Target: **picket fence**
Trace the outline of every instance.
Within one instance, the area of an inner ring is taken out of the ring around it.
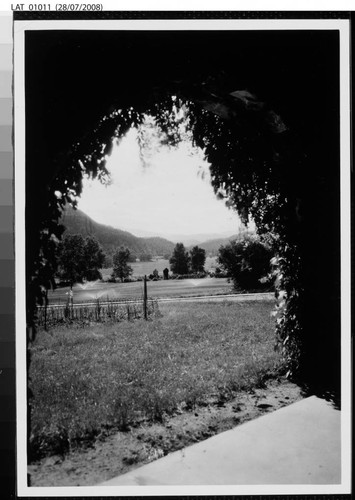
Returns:
[[[120,302],[107,300],[103,301],[97,300],[92,303],[56,305],[40,306],[37,310],[37,325],[47,327],[60,324],[71,323],[111,322],[125,321],[131,321],[142,318],[148,319],[158,314],[159,310],[157,301],[153,299],[149,299],[145,302],[143,299],[126,302]]]

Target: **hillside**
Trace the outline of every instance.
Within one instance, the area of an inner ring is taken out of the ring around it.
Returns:
[[[234,235],[227,238],[219,238],[205,241],[205,242],[198,243],[198,247],[205,249],[206,253],[206,255],[209,255],[214,256],[218,254],[218,251],[221,245],[225,245],[229,243],[231,240],[236,239],[236,235]]]
[[[218,255],[218,251],[221,245],[226,246],[230,241],[238,239],[243,235],[245,235],[248,233],[252,235],[253,231],[244,230],[239,233],[225,238],[221,238],[211,239],[197,244],[199,247],[205,249],[207,255],[214,256]],[[188,249],[192,248],[192,244]]]
[[[133,253],[137,255],[145,253],[154,256],[168,254],[172,253],[175,245],[174,243],[163,238],[159,237],[139,238],[128,232],[105,225],[96,222],[79,209],[75,210],[68,205],[63,212],[61,222],[65,227],[65,234],[80,234],[84,237],[91,235],[95,237],[99,242],[107,255],[111,255],[121,246],[125,246]]]

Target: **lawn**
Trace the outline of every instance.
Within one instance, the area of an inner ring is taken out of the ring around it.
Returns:
[[[262,386],[266,378],[274,375],[281,366],[280,355],[274,351],[274,326],[270,313],[273,305],[269,302],[223,303],[198,303],[160,304],[161,316],[149,321],[139,320],[108,325],[98,324],[84,328],[55,328],[48,333],[40,331],[32,348],[31,385],[34,392],[31,441],[33,458],[53,453],[63,453],[83,442],[87,443],[116,429],[124,430],[146,421],[164,421],[164,415],[206,404],[212,396],[226,400],[235,396],[239,391]]]
[[[233,292],[233,285],[225,278],[208,278],[193,279],[148,281],[148,298],[180,297],[206,295],[227,294]],[[103,283],[98,280],[95,282],[90,282],[83,284],[75,284],[73,288],[74,296],[74,303],[78,303],[87,301],[92,302],[97,299],[106,300],[142,299],[143,295],[143,282],[121,283]],[[68,297],[69,287],[62,287],[48,293],[49,304],[66,303]]]

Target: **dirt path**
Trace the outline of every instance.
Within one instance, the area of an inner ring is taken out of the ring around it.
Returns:
[[[73,451],[64,458],[57,456],[50,457],[29,466],[32,486],[83,486],[94,485],[129,471],[163,456],[224,431],[228,430],[244,422],[258,417],[266,413],[271,412],[302,399],[301,388],[283,379],[270,381],[267,387],[238,395],[234,400],[226,402],[216,398],[210,400],[204,407],[199,407],[192,411],[187,411],[183,408],[179,409],[174,416],[167,417],[163,423],[147,424],[142,424],[125,432],[118,432],[101,440],[96,441],[92,447],[78,451]]]

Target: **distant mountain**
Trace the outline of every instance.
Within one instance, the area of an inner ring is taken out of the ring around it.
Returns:
[[[205,249],[207,255],[213,256],[218,255],[218,251],[220,247],[226,245],[232,241],[237,239],[244,235],[253,233],[253,231],[243,230],[237,234],[224,238],[219,238],[211,239],[197,244],[199,247]],[[192,245],[188,248],[190,249]]]
[[[226,245],[232,240],[237,238],[237,235],[234,235],[227,238],[219,238],[208,240],[204,242],[198,243],[198,247],[202,248],[206,251],[206,255],[209,255],[214,256],[218,254],[218,251],[221,245]],[[192,245],[188,248],[190,249],[193,245]]]
[[[91,235],[95,237],[101,245],[106,254],[111,255],[121,246],[127,247],[130,251],[138,256],[141,254],[150,254],[153,256],[168,254],[172,254],[175,245],[172,241],[159,237],[153,237],[143,238],[135,236],[129,232],[98,223],[92,219],[79,209],[74,210],[71,206],[67,206],[63,212],[61,219],[61,223],[65,226],[65,234],[80,234],[84,237]]]
[[[230,237],[230,232],[224,232],[222,233],[208,233],[184,234],[168,234],[164,235],[170,240],[176,242],[182,242],[185,246],[198,245],[202,244],[200,243],[216,239],[222,239]]]
[[[230,236],[230,232],[216,233],[199,233],[193,234],[171,233],[154,233],[140,229],[135,229],[134,233],[140,237],[148,238],[151,237],[160,237],[166,239],[175,243],[183,243],[187,247],[194,245],[200,245],[201,242],[203,242],[215,239],[226,238]]]
[[[200,244],[201,240],[196,239],[192,237],[183,237],[179,238],[175,238],[174,242],[175,241],[181,243],[181,242],[187,247],[191,247]]]

